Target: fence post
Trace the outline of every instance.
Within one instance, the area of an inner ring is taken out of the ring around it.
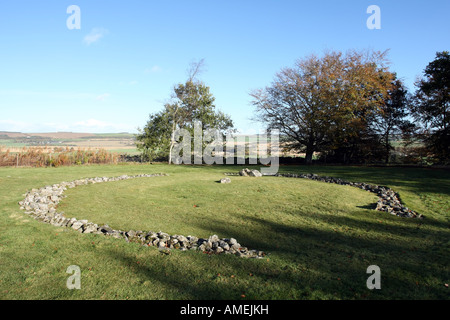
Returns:
[[[16,168],[18,168],[19,164],[19,153],[17,153],[16,156]]]

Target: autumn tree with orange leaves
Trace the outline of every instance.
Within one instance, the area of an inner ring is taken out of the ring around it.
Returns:
[[[337,152],[343,153],[344,162],[362,152],[361,144],[367,144],[370,137],[370,125],[383,104],[392,85],[394,74],[389,71],[387,65],[386,52],[359,51],[350,51],[346,53],[332,51],[326,53],[321,57],[314,55],[297,61],[293,67],[285,68],[277,73],[274,80],[270,86],[251,92],[252,102],[256,109],[256,119],[266,124],[268,129],[278,129],[283,137],[287,149],[306,153],[306,163],[311,164],[314,152],[330,153]]]

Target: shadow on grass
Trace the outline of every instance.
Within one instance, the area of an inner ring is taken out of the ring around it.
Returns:
[[[298,227],[266,219],[241,215],[242,220],[251,221],[248,228],[237,228],[219,219],[196,222],[196,226],[209,231],[213,224],[215,233],[238,239],[242,245],[270,253],[267,260],[244,259],[232,256],[218,256],[208,257],[198,252],[178,253],[157,260],[153,265],[135,267],[133,271],[140,278],[149,279],[179,294],[187,299],[239,299],[241,292],[245,292],[247,298],[264,299],[448,299],[448,292],[444,285],[448,280],[448,224],[428,217],[423,220],[408,220],[378,212],[369,212],[375,216],[367,218],[316,214],[308,216],[315,223]],[[390,168],[338,168],[314,167],[280,167],[281,172],[315,173],[357,182],[364,182],[393,187],[397,186],[418,194],[422,192],[449,194],[450,173],[443,171]],[[371,265],[379,265],[382,273],[382,290],[371,291],[366,288],[367,268]],[[252,273],[254,277],[231,283],[222,281],[216,276],[223,268],[242,275]],[[112,256],[126,265],[133,263],[134,258],[122,252],[110,252]],[[212,168],[218,173],[239,171],[240,166]],[[362,209],[373,209],[372,203],[358,207]],[[202,166],[193,169],[206,168]]]
[[[240,295],[246,290],[244,284],[232,284],[220,283],[218,279],[216,267],[210,265],[211,258],[200,252],[191,253],[181,252],[177,252],[169,255],[162,254],[149,265],[143,265],[132,268],[132,272],[143,281],[150,280],[154,283],[158,284],[162,287],[158,289],[166,292],[166,299],[187,300],[220,300],[239,299]],[[136,258],[133,256],[122,251],[110,251],[109,254],[115,261],[119,261],[124,267],[136,266]],[[222,257],[214,256],[213,259],[221,259]],[[148,248],[148,250],[158,250],[155,248]]]
[[[358,208],[370,210],[375,210],[377,206],[377,203],[372,203],[370,204],[358,206],[355,206]]]
[[[443,284],[448,278],[447,258],[434,256],[430,245],[421,245],[407,239],[395,242],[385,237],[367,237],[350,235],[330,230],[321,230],[311,227],[300,228],[252,217],[246,217],[252,220],[253,230],[236,232],[233,228],[221,223],[216,232],[236,237],[244,245],[252,249],[260,249],[270,253],[265,259],[246,259],[233,256],[208,256],[200,252],[177,252],[159,259],[150,265],[136,267],[133,271],[139,278],[151,280],[172,291],[178,292],[178,297],[196,300],[210,299],[215,300],[238,299],[243,291],[248,299],[440,299],[448,299],[448,294]],[[374,223],[357,221],[346,217],[333,217],[336,225],[394,233],[400,230],[418,238],[432,235],[432,230],[417,234],[412,233],[413,226],[380,226]],[[379,265],[382,273],[382,290],[368,290],[365,282],[369,276],[366,272],[368,265]],[[110,251],[111,255],[125,266],[135,263],[135,258],[122,252]],[[224,282],[217,274],[225,270],[240,275],[240,280]],[[442,282],[442,288],[435,285]],[[418,245],[417,249],[413,249],[413,245]]]
[[[379,185],[392,187],[397,186],[408,189],[412,192],[418,193],[422,192],[444,194],[450,195],[450,170],[421,168],[403,168],[385,167],[381,168],[375,167],[343,167],[321,166],[281,166],[279,172],[310,173],[315,173],[321,175],[325,175],[343,179],[354,182],[374,183]]]

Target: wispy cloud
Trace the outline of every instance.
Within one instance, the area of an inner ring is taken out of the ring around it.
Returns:
[[[5,131],[20,132],[24,130],[25,129],[29,128],[29,124],[25,122],[21,121],[16,121],[9,119],[5,120],[0,120],[0,131]]]
[[[65,131],[69,131],[70,126],[66,124],[53,122],[35,122],[17,121],[9,119],[5,120],[0,120],[0,131],[15,132],[29,133],[38,132],[48,132]]]
[[[63,131],[72,132],[101,133],[133,132],[135,131],[135,127],[128,124],[106,122],[91,118],[91,119],[84,120],[70,123],[71,122],[33,122],[17,121],[9,119],[5,120],[0,120],[0,131],[31,133],[42,132],[59,132]]]
[[[93,28],[90,33],[85,36],[83,40],[83,41],[86,45],[90,45],[98,41],[102,38],[107,34],[108,34],[108,30],[103,28]]]
[[[112,123],[106,122],[91,118],[91,119],[76,122],[70,126],[71,130],[78,132],[88,132],[92,133],[107,132],[121,132],[130,131],[130,125]]]
[[[154,66],[150,68],[146,68],[144,71],[144,73],[148,74],[149,73],[157,73],[162,71],[162,68],[160,66],[156,65],[154,65]]]
[[[109,93],[105,93],[103,94],[102,94],[96,97],[96,100],[99,101],[103,101],[111,95]]]
[[[109,126],[111,124],[94,119],[87,119],[89,120],[85,120],[74,123],[74,126],[81,127],[96,127],[100,128]]]

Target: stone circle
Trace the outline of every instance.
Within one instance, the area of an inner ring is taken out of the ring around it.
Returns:
[[[20,208],[35,219],[59,227],[67,227],[82,233],[104,235],[119,239],[124,239],[128,242],[134,242],[139,243],[145,246],[154,246],[164,252],[171,249],[190,250],[198,250],[210,254],[234,254],[240,257],[251,258],[262,258],[267,254],[259,250],[251,250],[239,244],[235,238],[225,238],[219,239],[218,235],[213,235],[208,238],[198,238],[194,236],[170,235],[161,231],[160,232],[132,230],[126,231],[113,229],[107,225],[98,225],[87,220],[78,220],[74,218],[65,217],[63,213],[57,212],[57,206],[61,200],[65,197],[63,193],[69,188],[74,188],[78,186],[91,184],[125,180],[137,178],[146,178],[160,176],[166,176],[166,174],[142,174],[134,176],[123,175],[119,177],[107,178],[109,177],[101,177],[81,179],[70,182],[63,182],[38,189],[33,189],[25,195],[25,199],[19,202]]]
[[[19,202],[20,209],[37,220],[54,226],[70,228],[79,232],[104,235],[119,239],[124,239],[128,242],[136,242],[146,246],[155,246],[161,251],[173,249],[186,250],[198,250],[210,254],[234,254],[241,257],[252,258],[263,258],[267,254],[259,250],[250,250],[246,247],[242,246],[233,238],[224,238],[220,239],[217,235],[213,235],[208,238],[199,238],[194,236],[170,235],[161,231],[157,232],[134,230],[125,231],[113,229],[107,225],[98,225],[92,222],[65,217],[63,213],[57,212],[57,206],[64,197],[64,192],[68,189],[83,185],[117,181],[139,178],[147,178],[167,175],[163,173],[159,174],[144,174],[132,176],[125,175],[110,178],[106,177],[87,178],[43,187],[39,189],[33,189],[25,194],[25,199]],[[365,183],[350,182],[337,178],[319,176],[315,174],[278,173],[274,176],[280,177],[301,178],[330,183],[353,186],[377,194],[379,198],[375,210],[386,212],[401,217],[423,219],[422,215],[404,206],[401,202],[398,194],[389,188]],[[243,169],[238,173],[224,173],[230,176],[236,175],[257,177],[262,176],[260,172],[256,170]],[[221,179],[221,183],[228,183],[232,181],[228,178]]]
[[[386,212],[400,217],[424,219],[424,216],[408,208],[402,204],[399,195],[394,191],[388,187],[356,182],[351,182],[338,178],[323,176],[319,176],[315,174],[280,173],[273,176],[279,177],[300,178],[313,180],[322,182],[338,184],[339,185],[347,185],[355,187],[377,194],[379,198],[377,202],[375,210]],[[238,173],[242,176],[248,176],[249,169],[243,169]],[[231,172],[224,175],[233,176],[238,175],[235,173]]]

